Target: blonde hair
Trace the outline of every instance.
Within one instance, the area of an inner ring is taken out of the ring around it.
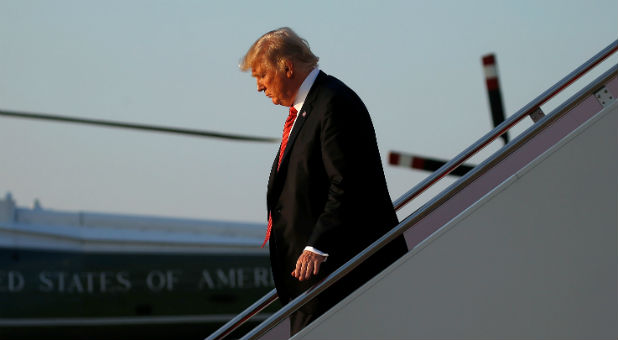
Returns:
[[[319,58],[312,53],[306,40],[298,36],[293,30],[288,27],[283,27],[278,29],[268,32],[260,37],[249,49],[240,62],[239,66],[242,71],[247,71],[258,65],[269,68],[273,68],[277,71],[284,72],[285,66],[285,60],[292,61],[296,68],[309,70],[317,67]]]

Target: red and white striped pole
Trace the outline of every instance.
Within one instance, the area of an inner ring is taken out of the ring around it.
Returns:
[[[504,121],[505,117],[501,93],[500,89],[498,73],[496,59],[494,54],[489,54],[482,57],[482,60],[484,71],[490,106],[494,127],[495,127]],[[504,139],[505,144],[509,142],[508,132],[506,132],[500,136]]]
[[[446,163],[446,161],[425,157],[391,151],[389,154],[389,165],[399,166],[421,170],[430,171],[435,171],[437,170]],[[450,175],[458,176],[462,176],[473,168],[474,166],[462,164],[451,172]]]

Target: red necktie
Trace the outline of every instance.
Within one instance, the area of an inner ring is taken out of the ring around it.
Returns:
[[[284,127],[281,145],[280,147],[278,163],[277,167],[277,171],[278,171],[286,148],[291,129],[294,124],[297,115],[297,111],[294,107],[290,107],[289,114],[285,122]],[[269,211],[269,216],[267,229],[265,239],[263,243],[262,248],[263,248],[269,239],[272,226],[272,219]]]

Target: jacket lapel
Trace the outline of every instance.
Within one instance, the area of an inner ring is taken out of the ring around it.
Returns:
[[[321,71],[320,71],[310,90],[300,111],[299,112],[288,141],[279,170],[281,171],[294,146],[294,143],[304,124],[306,120],[309,116],[311,112],[312,108],[312,103],[314,100],[318,91],[319,84],[326,75]]]
[[[272,195],[279,195],[274,193],[281,191],[276,189],[281,178],[283,178],[282,173],[286,172],[287,160],[292,150],[297,137],[299,134],[306,120],[310,115],[312,108],[312,103],[317,95],[319,84],[326,76],[325,72],[320,71],[306,98],[302,108],[299,112],[286,146],[282,160],[278,172],[277,169],[279,150],[277,152],[269,178],[267,197],[268,196],[269,206],[271,201]]]

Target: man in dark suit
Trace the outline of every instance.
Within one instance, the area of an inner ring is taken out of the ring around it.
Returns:
[[[280,300],[285,304],[324,278],[395,226],[398,222],[387,187],[373,127],[368,111],[359,97],[341,81],[320,71],[317,64],[318,58],[311,51],[307,42],[288,28],[281,28],[264,34],[253,44],[239,65],[244,72],[250,70],[257,81],[257,89],[264,92],[274,104],[290,107],[290,113],[285,124],[281,147],[275,158],[268,183],[267,204],[269,223],[265,242],[269,241],[271,263],[275,284]],[[365,282],[381,271],[407,251],[404,237],[399,237],[291,316],[291,335],[297,332]]]

